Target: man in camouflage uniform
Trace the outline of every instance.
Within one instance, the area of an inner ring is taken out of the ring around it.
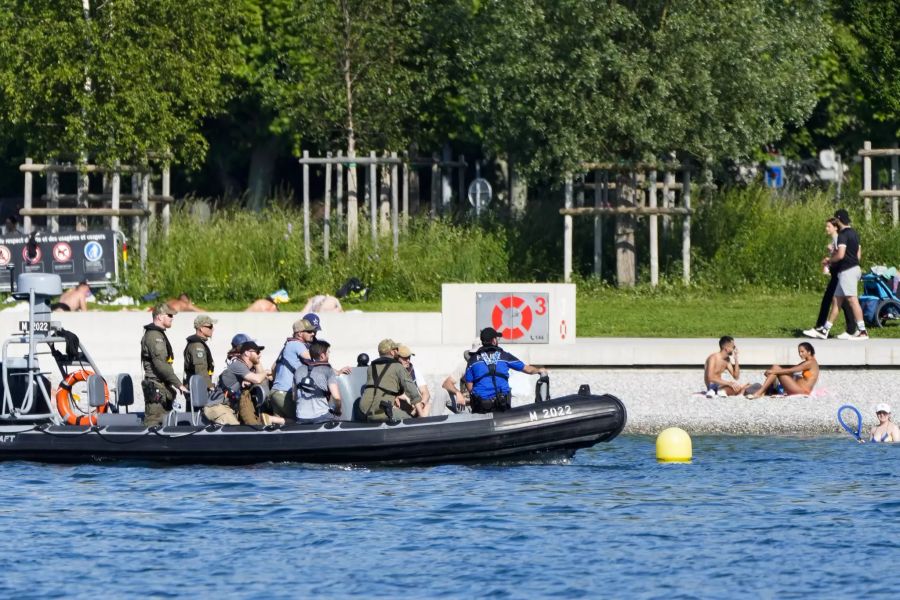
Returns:
[[[173,401],[178,391],[188,392],[186,388],[179,379],[173,368],[173,350],[164,331],[172,326],[175,311],[164,302],[154,307],[152,312],[153,322],[144,326],[145,332],[141,341],[141,358],[144,375],[142,383],[145,405],[144,425],[149,427],[163,424],[167,410],[171,410]]]
[[[368,367],[367,380],[359,406],[360,410],[368,421],[385,421],[389,418],[381,404],[385,400],[392,406],[394,419],[410,418],[415,411],[415,405],[421,402],[419,391],[407,372],[397,359],[398,344],[391,339],[383,339],[378,346],[379,358],[372,361]]]
[[[194,375],[199,375],[204,379],[206,388],[210,390],[213,386],[211,378],[214,373],[214,362],[207,342],[212,336],[216,321],[207,315],[200,315],[194,319],[195,334],[186,338],[187,344],[183,353],[184,363],[184,385],[189,387],[190,378]]]

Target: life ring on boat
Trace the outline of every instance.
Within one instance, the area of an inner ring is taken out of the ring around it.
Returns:
[[[56,395],[57,409],[61,417],[70,425],[82,426],[89,425],[96,425],[97,421],[96,414],[75,414],[74,409],[74,404],[72,396],[72,388],[75,383],[86,381],[94,372],[87,370],[79,370],[68,375],[63,382],[60,383],[58,391]],[[105,413],[108,407],[109,393],[108,387],[104,381],[104,404],[96,408],[97,413]]]

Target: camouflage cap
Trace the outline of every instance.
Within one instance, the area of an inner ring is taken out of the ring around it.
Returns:
[[[205,326],[213,326],[217,321],[213,319],[207,315],[200,315],[195,318],[193,325],[195,329],[198,329]]]
[[[152,310],[152,314],[154,318],[161,315],[166,314],[172,316],[176,315],[178,311],[174,309],[166,303],[162,302],[154,306]]]
[[[306,319],[299,319],[293,323],[292,327],[293,333],[304,332],[315,332],[316,328],[311,322]]]
[[[387,338],[382,340],[378,345],[378,351],[380,355],[385,355],[390,354],[390,352],[398,347],[398,344],[391,339]]]

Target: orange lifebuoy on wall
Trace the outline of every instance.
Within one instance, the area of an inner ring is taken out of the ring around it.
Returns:
[[[94,372],[87,370],[81,370],[69,374],[64,381],[60,383],[59,389],[56,395],[57,409],[61,417],[65,420],[67,424],[79,426],[90,425],[96,425],[97,421],[95,414],[81,415],[74,414],[74,404],[71,393],[73,385],[77,382],[86,381]],[[97,413],[102,413],[106,412],[108,406],[109,394],[108,388],[104,381],[104,392],[105,396],[103,405],[97,407]]]

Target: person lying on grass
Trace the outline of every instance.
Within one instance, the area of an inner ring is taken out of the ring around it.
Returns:
[[[815,351],[812,345],[807,342],[799,343],[798,352],[801,362],[793,367],[783,367],[774,364],[770,369],[765,371],[766,378],[760,389],[747,397],[752,398],[758,398],[765,394],[774,395],[780,393],[791,395],[795,394],[806,395],[810,394],[816,383],[819,375],[819,366],[815,357]],[[780,389],[776,386],[780,385]]]
[[[717,394],[731,396],[743,394],[748,384],[739,383],[740,367],[738,359],[738,352],[733,338],[729,336],[722,336],[719,341],[719,351],[710,355],[706,360],[704,371],[704,381],[707,392],[707,397],[712,397]],[[723,380],[723,375],[727,370],[733,381]]]

